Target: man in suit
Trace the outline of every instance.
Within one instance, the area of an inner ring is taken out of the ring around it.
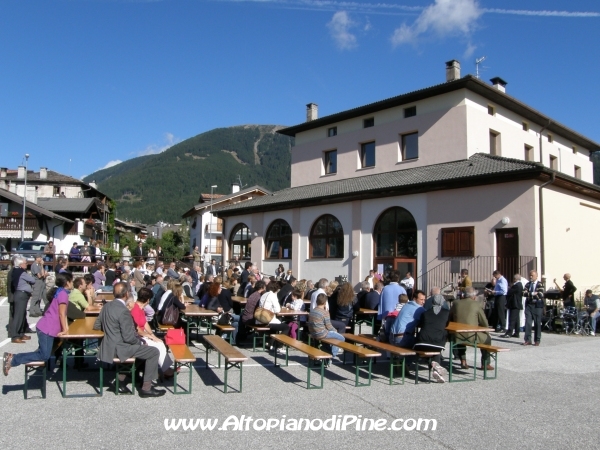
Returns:
[[[102,309],[94,325],[94,329],[104,331],[104,337],[99,348],[98,359],[102,362],[113,365],[113,359],[118,358],[122,361],[134,357],[145,361],[144,375],[142,387],[139,393],[142,398],[163,396],[166,391],[155,389],[151,381],[158,378],[158,368],[159,352],[157,348],[139,344],[142,343],[136,332],[133,320],[130,312],[127,308],[125,302],[127,298],[128,288],[127,283],[119,282],[114,286],[114,301],[107,303]],[[124,383],[120,388],[121,393],[128,393],[127,389]],[[120,382],[125,382],[125,374],[118,374]]]
[[[519,337],[520,325],[520,312],[523,308],[522,298],[523,300],[523,287],[520,280],[520,274],[515,274],[513,280],[513,284],[509,289],[507,295],[507,307],[509,311],[509,323],[505,334],[500,337],[504,338]]]
[[[176,270],[176,263],[171,261],[169,269],[167,271],[167,276],[168,276],[174,279],[179,279],[179,275]]]
[[[489,327],[488,322],[483,309],[483,304],[477,300],[477,292],[472,286],[465,288],[466,299],[454,300],[450,312],[450,321],[471,325],[476,325],[482,327]],[[478,344],[491,344],[491,338],[488,332],[480,332],[475,335],[471,333],[455,336],[458,342],[463,342],[474,343],[476,338]],[[466,347],[460,345],[456,350],[461,362],[461,369],[469,369],[466,359]],[[487,370],[493,370],[493,366],[489,365],[489,355],[487,351],[481,350],[481,369],[487,364]]]
[[[281,288],[277,294],[278,299],[280,304],[283,306],[286,304],[287,300],[291,300],[291,294],[295,287],[297,283],[296,278],[292,276],[286,284]]]
[[[218,269],[216,265],[216,260],[214,259],[212,259],[210,264],[207,267],[206,271],[206,275],[211,275],[215,278],[218,274]]]
[[[140,240],[134,252],[135,259],[138,260],[138,261],[143,259],[145,255],[144,254],[143,244]]]
[[[532,323],[533,321],[535,328],[534,341],[533,346],[540,346],[541,334],[541,327],[544,304],[544,286],[542,282],[538,280],[538,275],[537,271],[533,270],[529,274],[530,282],[526,284],[523,290],[523,294],[526,298],[525,313],[526,318],[525,331],[525,342],[521,345],[532,345],[531,339]]]

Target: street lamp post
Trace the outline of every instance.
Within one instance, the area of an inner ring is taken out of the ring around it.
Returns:
[[[217,188],[217,185],[212,185],[211,188],[211,196],[210,211],[209,234],[209,254],[210,260],[208,261],[212,260],[212,224],[213,218],[212,214],[213,198],[213,190]]]
[[[29,154],[25,154],[25,160],[24,183],[23,204],[22,219],[21,242],[25,241],[24,240],[25,228],[26,206],[26,201],[27,179],[27,171]]]

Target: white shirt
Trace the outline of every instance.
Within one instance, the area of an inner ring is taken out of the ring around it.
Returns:
[[[259,302],[259,306],[263,307],[263,308],[276,313],[280,312],[281,308],[277,296],[274,292],[269,292],[264,293],[261,297]],[[281,323],[279,319],[275,315],[270,323]]]
[[[404,278],[401,283],[402,284],[408,289],[413,289],[414,285],[414,278],[410,277],[406,278]]]
[[[311,298],[311,310],[317,307],[316,301],[319,294],[326,294],[326,293],[323,289],[319,288],[314,292],[312,293]],[[326,302],[325,305],[325,309],[328,310],[329,310],[328,302]]]
[[[171,290],[167,290],[161,297],[157,310],[161,310],[167,298],[172,291]]]

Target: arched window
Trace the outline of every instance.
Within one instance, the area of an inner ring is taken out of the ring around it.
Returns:
[[[417,253],[417,228],[416,223],[412,215],[406,209],[399,207],[393,207],[383,212],[377,221],[374,232],[374,237],[376,244],[376,257],[416,257]]]
[[[285,220],[277,219],[272,223],[267,231],[266,238],[266,259],[291,259],[292,245],[292,231],[290,226]]]
[[[249,260],[251,256],[251,237],[249,228],[245,224],[241,223],[234,227],[230,239],[230,259],[234,259],[236,257],[240,260]]]
[[[317,219],[312,228],[310,234],[310,258],[344,258],[344,235],[342,226],[338,219],[331,215],[327,214]]]

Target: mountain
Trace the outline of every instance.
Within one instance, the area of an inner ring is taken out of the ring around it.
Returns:
[[[257,184],[273,191],[290,187],[290,162],[293,139],[276,133],[282,126],[268,125],[246,125],[211,130],[176,144],[160,154],[137,157],[86,176],[83,181],[88,182],[95,180],[100,191],[117,201],[117,215],[120,219],[152,224],[160,221],[180,223],[182,214],[196,204],[201,193],[211,193],[210,185],[218,185],[214,193],[229,194],[232,183],[237,182],[239,174],[245,188]]]

